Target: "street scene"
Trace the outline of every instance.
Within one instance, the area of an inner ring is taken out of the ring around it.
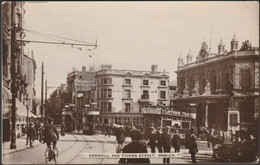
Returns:
[[[220,2],[158,2],[73,2],[13,1],[2,3],[1,36],[2,85],[1,119],[1,163],[6,164],[123,164],[127,163],[152,164],[193,164],[259,163],[259,140],[258,136],[259,110],[259,3],[251,1],[230,2],[226,1]]]

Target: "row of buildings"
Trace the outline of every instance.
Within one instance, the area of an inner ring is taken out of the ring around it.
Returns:
[[[177,77],[177,84],[172,84],[169,80],[169,73],[164,71],[162,72],[158,71],[157,65],[152,65],[150,71],[127,70],[113,69],[111,65],[103,65],[98,70],[91,66],[88,71],[84,65],[81,71],[74,70],[67,75],[67,83],[58,88],[54,92],[48,100],[54,114],[63,121],[69,120],[76,124],[73,127],[80,129],[85,121],[83,120],[87,106],[95,102],[99,116],[99,123],[109,122],[112,123],[131,123],[135,125],[147,125],[153,123],[159,126],[171,125],[177,128],[186,128],[204,126],[223,130],[240,129],[235,123],[245,122],[250,123],[258,121],[258,109],[259,103],[258,99],[259,81],[259,48],[251,46],[249,41],[244,41],[239,49],[239,41],[234,36],[230,43],[230,51],[226,50],[225,45],[222,40],[218,46],[218,53],[212,53],[204,41],[194,62],[190,53],[186,56],[187,60],[185,64],[182,55],[178,59],[178,67],[176,71]],[[229,82],[231,84],[233,96],[229,98],[228,93]],[[59,104],[59,106],[54,106],[54,104]],[[60,101],[53,101],[56,99]]]
[[[2,96],[2,126],[4,134],[3,135],[3,141],[6,141],[10,139],[11,111],[11,107],[12,93],[16,95],[16,127],[19,128],[22,124],[26,124],[27,111],[28,109],[28,116],[30,117],[34,116],[33,112],[35,109],[35,99],[34,97],[36,93],[35,88],[35,76],[37,67],[34,58],[33,52],[29,53],[24,53],[24,43],[19,41],[20,40],[24,39],[25,34],[23,30],[24,21],[23,20],[23,16],[25,12],[24,7],[23,9],[24,2],[2,2],[2,18],[1,16],[2,23],[1,44],[1,48],[2,88],[1,92]],[[15,86],[12,92],[11,86],[12,81],[11,77],[12,67],[12,63],[15,63],[15,80],[16,78]],[[11,42],[11,32],[14,27],[16,32],[15,35],[16,38],[13,49]],[[14,50],[14,54],[11,54],[12,49]],[[13,11],[12,8],[12,4],[14,4]],[[11,60],[13,55],[14,61]],[[12,21],[12,20],[14,25],[12,28]]]

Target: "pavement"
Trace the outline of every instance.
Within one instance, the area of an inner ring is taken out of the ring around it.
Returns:
[[[30,145],[28,140],[28,145],[26,145],[26,136],[26,135],[19,138],[16,139],[16,149],[10,149],[10,147],[11,141],[5,142],[2,143],[2,152],[3,156],[9,154],[13,153],[27,149],[30,149]],[[40,141],[36,139],[33,143],[33,146],[36,146],[41,144],[43,143],[39,142]]]
[[[10,143],[11,143],[10,141],[6,142],[3,142],[2,145],[2,152],[3,156],[17,152],[22,151],[28,149],[30,149],[30,144],[26,145],[26,135],[16,139],[16,149],[10,149]],[[66,134],[66,136],[61,136],[60,135],[59,140],[63,141],[61,140],[71,140],[73,139],[78,140],[71,134]],[[33,143],[33,146],[35,146],[43,144],[41,141],[40,143],[38,139],[35,139]]]
[[[3,156],[6,155],[21,151],[28,149],[30,149],[29,145],[26,145],[26,136],[22,136],[22,137],[16,139],[16,149],[10,149],[10,141],[2,143],[2,152]],[[72,139],[79,140],[72,134],[70,134],[66,133],[66,136],[60,136],[59,141],[71,140]],[[206,155],[211,156],[212,154],[212,150],[200,150],[199,148],[199,152],[198,154],[202,155]],[[107,140],[112,141],[116,141],[116,137],[113,135],[110,136],[110,137],[103,135]],[[189,154],[188,149],[182,148],[181,149],[181,154]],[[43,144],[44,143],[42,143],[38,141],[40,140],[36,139],[33,144],[33,146],[35,146]],[[204,141],[197,141],[198,145],[198,146],[203,145],[204,145],[208,142]],[[131,142],[131,138],[129,137],[126,138],[126,143],[127,143]],[[149,145],[148,148],[148,152],[151,152],[150,149]],[[81,134],[81,132],[77,132],[76,134]],[[172,151],[173,153],[173,148]],[[157,150],[156,152],[158,152]]]

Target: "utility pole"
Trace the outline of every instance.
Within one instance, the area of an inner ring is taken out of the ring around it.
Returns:
[[[47,119],[47,87],[48,89],[47,84],[47,78],[45,81],[45,122]]]
[[[12,124],[11,129],[11,140],[10,149],[16,149],[16,99],[17,95],[16,78],[16,62],[15,64],[16,57],[15,53],[16,45],[16,35],[15,16],[15,10],[16,2],[12,1],[14,2],[11,2],[11,81],[11,87],[12,99],[11,112],[12,110],[11,117]]]
[[[42,74],[41,87],[41,120],[43,123],[43,87],[44,89],[43,85],[44,73],[44,64],[42,61]]]

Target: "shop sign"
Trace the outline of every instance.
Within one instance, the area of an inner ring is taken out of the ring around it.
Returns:
[[[159,108],[142,108],[142,113],[147,114],[161,114],[161,109]]]
[[[99,111],[87,111],[87,115],[100,115]]]
[[[77,93],[77,97],[80,98],[78,97],[83,97],[83,93]]]

